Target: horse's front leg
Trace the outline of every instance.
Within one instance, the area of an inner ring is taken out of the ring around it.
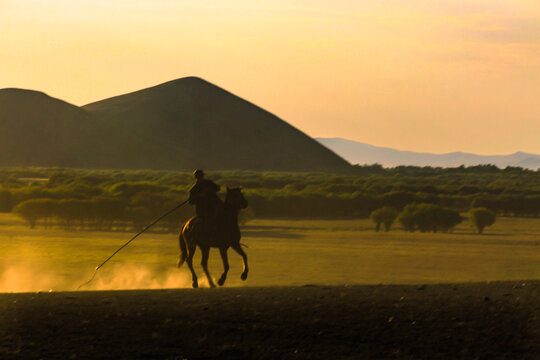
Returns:
[[[210,247],[201,247],[202,255],[202,257],[201,264],[208,280],[210,287],[215,287],[215,285],[209,273],[208,268],[208,263]]]
[[[235,250],[241,257],[242,255],[243,263],[243,271],[241,275],[241,279],[244,280],[246,280],[248,276],[248,265],[247,256],[246,254],[241,247],[240,243],[233,245],[232,246],[233,250]]]
[[[221,286],[225,283],[229,269],[228,256],[227,252],[228,248],[220,248],[220,253],[222,258],[224,269],[224,271],[221,276],[219,280],[218,279],[218,284]]]
[[[196,245],[194,244],[189,244],[188,253],[186,260],[187,263],[190,270],[192,274],[192,284],[193,288],[197,288],[198,286],[198,280],[195,272],[193,266],[193,257],[196,249]]]

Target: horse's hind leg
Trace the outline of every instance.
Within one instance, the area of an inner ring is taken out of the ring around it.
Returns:
[[[186,261],[190,270],[192,274],[192,284],[193,288],[197,288],[198,286],[198,280],[195,272],[193,266],[193,257],[196,249],[196,245],[192,244],[191,243],[188,250],[188,254],[186,260]]]
[[[225,282],[227,277],[227,274],[229,270],[229,266],[228,259],[227,248],[220,248],[220,252],[222,259],[224,268],[224,272],[223,273],[218,281],[218,285],[222,286]]]
[[[239,244],[232,245],[233,250],[235,250],[241,257],[242,255],[243,263],[243,271],[241,275],[241,279],[244,280],[246,280],[248,275],[248,265],[247,256],[246,254],[241,247],[242,246],[238,243]]]
[[[179,259],[177,264],[177,268],[180,268],[186,260],[187,256],[187,249],[186,245],[182,232],[180,232],[179,237],[179,246],[181,251],[180,254]]]
[[[208,280],[210,287],[215,287],[215,285],[209,273],[208,268],[208,263],[210,247],[202,247],[201,249],[202,253],[202,257],[201,264]]]

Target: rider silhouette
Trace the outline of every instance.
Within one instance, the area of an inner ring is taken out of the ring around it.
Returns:
[[[188,202],[196,207],[196,214],[203,224],[203,226],[209,230],[211,230],[216,221],[217,213],[219,206],[222,203],[217,194],[221,188],[211,180],[205,179],[204,170],[198,169],[194,171],[194,175],[196,182],[190,190],[190,194]]]

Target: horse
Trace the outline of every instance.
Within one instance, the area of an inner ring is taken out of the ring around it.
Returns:
[[[220,208],[216,217],[216,222],[212,229],[198,217],[191,217],[183,226],[179,236],[180,255],[177,267],[180,268],[186,261],[192,275],[192,284],[193,288],[198,288],[198,279],[193,267],[193,257],[196,250],[197,246],[201,249],[202,255],[202,259],[201,263],[210,286],[216,287],[208,271],[208,262],[210,247],[219,248],[223,263],[224,271],[217,283],[222,286],[225,282],[229,268],[228,257],[227,252],[229,247],[236,251],[243,259],[243,271],[241,275],[241,280],[246,280],[248,275],[248,269],[247,256],[241,247],[240,240],[241,235],[238,223],[238,215],[240,210],[246,208],[248,204],[241,191],[241,188],[227,188],[227,193],[225,201]]]

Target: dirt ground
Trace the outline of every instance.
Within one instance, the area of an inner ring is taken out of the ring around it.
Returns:
[[[7,359],[248,359],[481,359],[540,359],[540,282],[523,281],[419,286],[326,286],[310,285],[295,287],[256,287],[200,289],[0,294],[0,359]]]

